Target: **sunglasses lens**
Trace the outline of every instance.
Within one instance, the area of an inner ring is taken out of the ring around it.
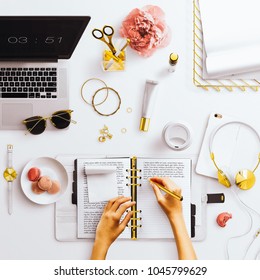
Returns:
[[[53,114],[51,120],[55,127],[59,129],[63,129],[69,126],[71,121],[71,116],[69,112],[67,111],[58,111]]]
[[[40,116],[36,116],[28,118],[25,120],[25,124],[27,129],[31,134],[36,135],[43,133],[45,129],[46,125],[46,121]]]

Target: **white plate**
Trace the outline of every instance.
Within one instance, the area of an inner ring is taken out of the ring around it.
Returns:
[[[68,176],[66,171],[63,165],[58,161],[52,158],[46,157],[42,157],[40,158],[34,159],[27,163],[22,172],[21,177],[21,186],[24,193],[30,200],[38,204],[49,204],[54,203],[60,199],[66,191],[68,184]],[[30,168],[35,167],[41,169],[41,176],[49,176],[53,180],[57,180],[61,186],[61,191],[56,194],[50,194],[47,192],[40,194],[35,194],[32,190],[32,182],[28,179],[27,175]]]

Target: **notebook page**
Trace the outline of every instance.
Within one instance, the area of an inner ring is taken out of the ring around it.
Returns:
[[[103,210],[107,202],[89,202],[88,187],[87,176],[84,171],[86,167],[97,166],[101,167],[110,166],[116,166],[116,177],[117,183],[118,195],[130,196],[130,188],[125,184],[129,181],[126,181],[126,176],[128,176],[127,170],[130,166],[130,162],[129,158],[111,158],[109,159],[77,159],[77,206],[78,234],[78,238],[94,238],[97,225],[103,212]],[[120,236],[122,238],[129,238],[130,234],[128,227]]]
[[[230,75],[255,71],[260,69],[260,60],[259,56],[260,46],[260,28],[259,30],[260,20],[259,14],[260,6],[260,0],[254,0],[199,0],[203,32],[203,39],[206,52],[206,65],[208,77],[215,78]]]
[[[191,226],[190,221],[191,219],[190,214],[191,194],[190,190],[191,184],[191,159],[160,159],[138,158],[137,167],[142,170],[141,175],[141,182],[142,186],[138,189],[137,198],[137,208],[142,210],[142,226],[138,234],[139,238],[173,238],[173,234],[168,219],[158,204],[152,188],[149,183],[148,179],[155,176],[162,177],[170,177],[182,188],[183,202],[183,212],[185,221],[189,235]]]

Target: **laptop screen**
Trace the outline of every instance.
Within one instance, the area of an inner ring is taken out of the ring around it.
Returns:
[[[10,16],[0,16],[0,59],[4,60],[15,59],[23,60],[30,59],[66,59],[70,58],[87,25],[88,25],[90,18],[89,16],[26,16],[22,17]]]

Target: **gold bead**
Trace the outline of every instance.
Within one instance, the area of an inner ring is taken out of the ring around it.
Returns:
[[[99,142],[105,142],[106,141],[106,137],[104,136],[100,136],[98,139]]]

